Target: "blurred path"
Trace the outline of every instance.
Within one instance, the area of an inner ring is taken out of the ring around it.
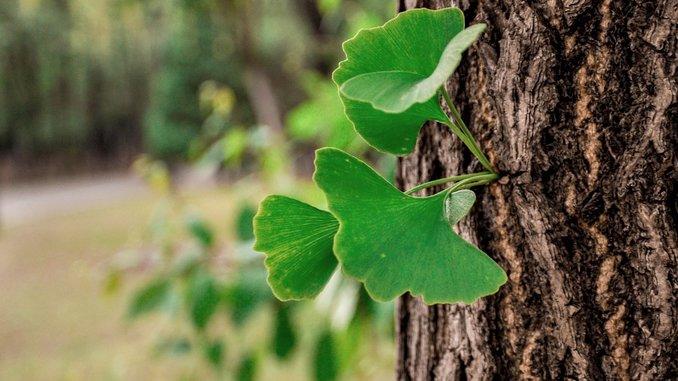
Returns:
[[[126,200],[148,192],[142,181],[135,174],[124,173],[111,173],[85,177],[62,180],[54,180],[42,183],[29,183],[16,185],[4,186],[0,190],[0,228],[12,227],[32,222],[49,217],[83,211],[99,206],[105,206],[113,202]]]

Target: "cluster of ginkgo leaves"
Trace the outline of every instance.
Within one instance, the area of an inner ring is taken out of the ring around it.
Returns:
[[[285,196],[270,196],[263,201],[255,218],[255,250],[265,253],[269,286],[280,300],[313,298],[322,290],[338,266],[348,275],[362,282],[370,296],[377,300],[390,300],[406,292],[422,296],[426,303],[472,302],[480,297],[495,293],[506,280],[506,274],[490,257],[455,233],[452,227],[467,214],[475,201],[475,195],[469,188],[491,182],[497,178],[491,165],[462,120],[443,86],[460,63],[462,54],[480,35],[485,28],[483,23],[465,28],[463,13],[455,7],[441,10],[418,9],[405,12],[380,27],[363,30],[342,45],[347,57],[333,74],[348,118],[359,133],[373,148],[396,155],[408,154],[413,151],[420,128],[426,121],[437,121],[448,125],[485,167],[485,171],[431,181],[406,192],[398,190],[360,159],[336,148],[323,148],[316,151],[314,181],[326,196],[329,213]],[[430,197],[410,197],[413,191],[448,182],[453,184],[445,190]],[[449,117],[440,104],[440,98],[444,98],[451,113]]]

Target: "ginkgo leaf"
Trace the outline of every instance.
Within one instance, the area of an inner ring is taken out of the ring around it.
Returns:
[[[464,28],[464,15],[458,8],[447,8],[439,10],[417,9],[404,12],[380,27],[362,30],[353,38],[345,42],[343,46],[346,58],[333,73],[333,79],[339,87],[358,76],[382,72],[397,72],[401,74],[385,74],[401,81],[407,76],[409,81],[425,81],[425,88],[430,89],[436,82],[442,84],[449,75],[444,76],[458,65],[452,58],[456,57],[456,42],[446,51],[451,42]],[[350,99],[342,94],[346,114],[353,124],[357,132],[371,145],[377,149],[398,155],[405,155],[413,150],[420,129],[424,122],[431,120],[444,122],[448,119],[434,96],[420,103],[414,103],[409,107],[398,113],[389,113],[379,110],[369,103]],[[386,103],[394,103],[388,92],[384,92]],[[385,109],[401,110],[402,104],[395,108],[381,107]],[[385,82],[379,86],[390,87],[396,86]],[[367,82],[374,82],[374,78],[366,77]],[[408,87],[401,85],[400,93]],[[454,57],[447,59],[446,52]],[[423,93],[413,99],[424,97]],[[402,74],[403,72],[415,75]]]
[[[268,282],[275,296],[282,300],[310,298],[316,296],[328,282],[337,265],[337,261],[332,250],[333,240],[338,228],[338,221],[329,213],[288,197],[274,195],[266,198],[261,204],[258,212],[254,219],[255,242],[254,249],[266,254],[265,264],[269,273]]]
[[[480,297],[495,293],[507,279],[505,272],[487,255],[454,232],[450,223],[458,221],[460,214],[468,211],[468,204],[475,197],[466,192],[456,194],[445,191],[429,197],[417,198],[406,195],[394,187],[362,161],[340,150],[329,148],[317,150],[314,180],[326,195],[330,211],[340,221],[340,228],[335,238],[334,251],[345,273],[362,281],[370,295],[377,300],[390,300],[408,291],[415,295],[421,295],[427,304],[462,302],[471,303]]]
[[[390,113],[402,113],[416,103],[423,103],[430,100],[436,96],[438,90],[456,69],[461,61],[462,54],[472,43],[476,41],[485,28],[485,24],[476,24],[459,32],[448,44],[441,56],[437,66],[433,72],[427,77],[417,73],[401,71],[383,71],[361,74],[346,81],[340,88],[341,93],[350,99],[370,103],[375,109]]]
[[[423,102],[417,102],[418,94],[416,85],[427,79],[421,74],[403,71],[380,71],[358,75],[348,80],[340,87],[340,91],[346,98],[357,101],[370,103],[375,109],[390,113],[401,113],[415,103],[423,103],[432,97],[429,97],[423,100]],[[433,95],[435,95],[436,88]]]
[[[461,190],[449,193],[448,197],[445,198],[445,216],[450,225],[456,225],[464,216],[468,214],[476,199],[475,193],[470,190]]]

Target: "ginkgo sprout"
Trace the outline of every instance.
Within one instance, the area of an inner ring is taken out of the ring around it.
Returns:
[[[422,297],[425,303],[471,303],[481,297],[495,293],[507,279],[505,271],[486,254],[454,232],[453,228],[470,210],[477,197],[469,188],[494,182],[498,176],[461,117],[444,86],[461,62],[463,52],[477,40],[485,28],[485,24],[477,24],[464,29],[464,14],[456,7],[439,10],[418,9],[404,12],[380,27],[363,30],[342,45],[347,57],[333,74],[348,118],[358,133],[375,149],[397,155],[412,153],[421,126],[428,121],[437,121],[450,127],[484,167],[484,171],[438,179],[420,184],[402,193],[361,160],[335,148],[323,148],[316,151],[314,181],[326,196],[329,212],[323,211],[296,200],[281,196],[270,196],[263,201],[254,220],[255,250],[265,252],[269,286],[280,300],[311,298],[320,292],[338,266],[348,275],[362,282],[370,296],[377,300],[390,300],[406,292]],[[428,197],[412,197],[412,193],[421,189],[451,183],[447,189]],[[441,100],[448,106],[450,116],[442,109]]]

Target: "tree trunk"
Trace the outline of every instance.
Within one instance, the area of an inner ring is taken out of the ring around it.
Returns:
[[[600,0],[551,0],[511,1],[486,0],[462,2],[468,24],[481,21],[489,24],[483,38],[469,50],[449,86],[469,127],[502,177],[497,183],[477,189],[478,200],[470,215],[458,227],[462,235],[478,245],[506,269],[510,280],[498,293],[470,305],[424,305],[420,299],[404,295],[398,304],[398,380],[512,379],[661,380],[677,379],[677,285],[676,134],[676,60],[678,0]],[[430,179],[479,170],[480,166],[445,126],[430,124],[422,129],[416,151],[399,162],[399,185],[404,189]],[[438,8],[454,5],[447,1],[402,1],[401,10],[419,6]]]

